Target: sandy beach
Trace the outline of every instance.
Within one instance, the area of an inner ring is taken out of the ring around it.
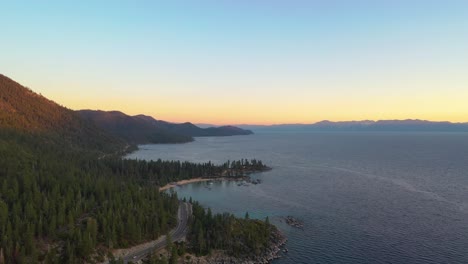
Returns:
[[[164,191],[168,189],[173,188],[179,185],[184,185],[198,182],[213,181],[236,180],[243,180],[246,178],[240,178],[228,177],[230,178],[224,177],[219,177],[217,178],[196,178],[174,182],[167,184],[166,185],[159,188],[160,191]]]

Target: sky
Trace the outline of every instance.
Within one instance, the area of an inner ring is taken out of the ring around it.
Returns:
[[[258,0],[84,1],[0,1],[0,72],[39,93],[71,109],[119,110],[131,115],[146,114],[166,121],[218,124],[255,124],[310,123],[322,120],[407,119],[445,120],[459,122],[468,122],[468,1],[390,0]]]

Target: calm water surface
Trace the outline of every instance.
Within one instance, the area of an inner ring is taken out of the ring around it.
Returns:
[[[209,189],[205,182],[175,188],[181,197],[192,197],[217,212],[228,211],[242,217],[247,210],[251,217],[262,218],[268,216],[289,238],[287,245],[290,252],[276,263],[468,263],[468,134],[420,133],[380,133],[290,134],[282,133],[216,138],[198,138],[193,143],[174,145],[144,145],[128,158],[183,160],[198,162],[212,161],[217,163],[244,158],[257,158],[274,168],[270,171],[254,175],[264,181],[260,185],[241,186],[228,182],[216,183]],[[284,224],[281,219],[289,214],[304,221],[305,226],[303,230],[293,228]]]

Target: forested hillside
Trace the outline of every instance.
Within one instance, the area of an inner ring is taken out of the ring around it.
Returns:
[[[158,187],[172,181],[203,176],[238,176],[249,171],[266,169],[261,161],[251,160],[233,161],[218,166],[211,163],[198,164],[174,161],[141,161],[120,159],[118,153],[127,147],[126,142],[106,133],[87,121],[82,119],[72,111],[58,105],[5,77],[0,75],[0,263],[95,263],[103,260],[111,249],[126,247],[154,239],[166,233],[177,224],[178,197],[171,193],[160,193]]]
[[[106,152],[116,152],[125,148],[126,143],[122,140],[101,130],[93,124],[82,119],[73,111],[57,104],[21,85],[5,76],[0,74],[0,128],[4,131],[9,130],[47,138],[47,141],[62,145],[64,148],[83,149],[87,151]]]
[[[206,128],[201,128],[189,122],[178,124],[170,123],[166,122],[162,124],[169,130],[175,133],[196,137],[219,136],[247,135],[253,134],[253,132],[249,130],[245,130],[237,127],[231,126],[210,127]]]
[[[77,112],[82,118],[91,122],[102,129],[124,139],[132,144],[161,143],[182,143],[191,141],[194,139],[189,135],[184,135],[173,132],[161,125],[150,117],[141,115],[135,116],[130,116],[118,111],[109,111],[111,112],[101,111],[82,110]]]
[[[155,119],[153,117],[142,115],[130,116],[118,111],[80,110],[78,113],[85,119],[91,121],[100,128],[124,139],[134,144],[157,143],[182,143],[192,141],[193,137],[216,136],[248,135],[254,132],[242,129],[232,126],[201,128],[189,122],[179,124]]]
[[[202,255],[208,254],[215,250],[225,250],[230,255],[238,257],[240,256],[259,255],[266,251],[270,246],[272,242],[270,239],[272,230],[276,228],[270,224],[268,218],[264,221],[256,220],[250,220],[247,213],[245,219],[236,218],[231,214],[226,213],[222,214],[213,214],[210,209],[206,210],[197,203],[193,203],[193,216],[189,238],[191,242],[191,249],[195,254]]]
[[[140,184],[138,175],[128,174],[124,176],[113,173],[113,169],[102,161],[95,158],[85,158],[79,153],[60,150],[60,146],[49,145],[46,149],[36,148],[41,145],[41,139],[27,135],[9,135],[1,134],[0,147],[0,246],[1,250],[0,263],[35,263],[40,260],[49,263],[82,263],[90,261],[96,248],[103,255],[108,248],[129,246],[145,240],[152,239],[166,232],[176,223],[175,216],[179,202],[175,196],[160,194],[155,186]]]
[[[54,144],[42,145],[42,138],[8,132],[0,134],[0,242],[1,258],[8,263],[32,263],[43,260],[47,263],[81,263],[101,259],[108,249],[125,247],[156,238],[165,233],[176,224],[176,214],[178,206],[177,196],[158,192],[158,187],[172,181],[202,176],[225,174],[235,176],[245,169],[262,168],[261,161],[246,167],[245,162],[237,161],[218,166],[211,163],[199,164],[174,161],[156,161],[150,162],[112,158],[97,159],[79,152],[64,150]]]

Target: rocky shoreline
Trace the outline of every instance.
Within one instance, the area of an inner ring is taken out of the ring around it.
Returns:
[[[190,258],[190,260],[183,263],[213,264],[267,264],[276,259],[281,258],[282,248],[288,240],[279,230],[275,229],[272,233],[270,239],[271,243],[269,247],[262,253],[258,255],[254,255],[241,257],[237,257],[229,256],[221,251],[218,252],[210,256],[196,257]]]

